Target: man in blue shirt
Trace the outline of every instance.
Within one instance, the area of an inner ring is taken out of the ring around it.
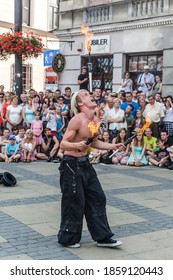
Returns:
[[[125,111],[128,105],[131,105],[129,104],[133,105],[133,109],[134,108],[132,112],[131,113],[134,117],[134,119],[136,115],[136,111],[139,110],[139,104],[136,102],[132,101],[132,93],[128,92],[126,93],[125,94],[126,101],[122,103],[120,108]]]

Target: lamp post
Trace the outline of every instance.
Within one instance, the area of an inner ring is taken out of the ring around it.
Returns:
[[[89,45],[87,46],[88,54],[88,66],[89,80],[89,89],[91,93],[92,91],[92,69],[91,54],[91,45]]]
[[[15,55],[15,71],[14,75],[15,79],[15,92],[18,97],[20,97],[20,95],[22,92],[22,57],[19,57],[16,53]],[[18,31],[22,31],[22,0],[14,0],[14,9],[15,31],[20,32]]]

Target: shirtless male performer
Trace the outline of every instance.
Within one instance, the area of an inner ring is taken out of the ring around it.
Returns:
[[[72,95],[71,108],[76,114],[70,121],[61,143],[61,149],[64,150],[64,156],[59,168],[60,172],[60,184],[62,193],[61,210],[61,222],[60,229],[58,233],[58,242],[63,245],[72,248],[79,248],[81,239],[83,218],[84,214],[86,219],[88,228],[89,231],[93,240],[97,242],[97,246],[102,247],[115,247],[120,246],[123,242],[112,239],[113,233],[112,233],[107,220],[106,209],[106,198],[94,169],[89,161],[87,154],[87,150],[89,146],[85,143],[92,135],[89,129],[88,125],[91,121],[95,123],[99,122],[94,113],[97,105],[92,97],[87,90],[82,89]],[[123,149],[125,147],[121,144],[113,144],[101,142],[95,137],[93,141],[90,145],[91,147],[104,150],[114,150],[118,148]]]

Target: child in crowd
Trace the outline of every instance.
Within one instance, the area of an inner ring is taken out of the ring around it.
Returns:
[[[48,110],[47,116],[46,117],[47,123],[46,128],[50,128],[51,130],[52,136],[56,136],[57,125],[56,116],[55,106],[53,105],[54,106],[50,106]]]
[[[46,127],[47,122],[46,118],[48,111],[48,107],[47,103],[43,103],[42,108],[41,115],[41,119],[43,123],[43,131]]]
[[[35,119],[36,120],[32,121],[31,125],[31,129],[32,129],[34,136],[35,141],[36,139],[37,151],[38,152],[42,151],[41,150],[42,137],[43,127],[43,123],[40,119],[41,113],[38,111],[36,111],[35,114]]]
[[[165,146],[164,140],[160,139],[158,139],[156,145],[157,143],[157,146],[154,151],[153,156],[149,158],[149,161],[150,165],[158,166],[161,167],[165,167],[165,164],[168,163],[169,163],[169,157],[170,159],[169,153],[166,147]]]
[[[143,124],[144,126],[145,120],[145,119],[142,115],[142,114],[141,110],[137,110],[136,112],[136,116],[134,120],[134,124],[133,129],[134,131],[137,127],[138,130],[138,128],[142,128]]]
[[[16,145],[16,139],[15,135],[10,135],[9,138],[9,143],[7,143],[5,147],[4,154],[0,153],[0,158],[4,160],[8,163],[13,162],[18,162],[18,160],[19,160],[21,156],[19,152],[19,147],[17,143]]]
[[[131,113],[134,109],[133,105],[129,104],[126,109],[125,112],[125,121],[127,125],[128,138],[129,137],[131,137],[131,134],[134,123],[134,118],[132,114]]]
[[[23,162],[30,162],[36,160],[35,156],[36,152],[35,150],[36,148],[36,141],[33,136],[33,131],[30,129],[29,128],[26,132],[26,137],[22,140],[21,144],[22,150],[23,148],[22,153],[22,158]]]
[[[65,118],[66,117],[62,116],[61,111],[61,107],[62,106],[58,105],[56,107],[56,112],[57,128],[57,132],[56,136],[59,141],[62,140],[63,134],[63,130],[65,127]]]
[[[152,135],[152,131],[150,127],[146,128],[145,132],[144,141],[146,144],[146,152],[147,158],[148,158],[153,155],[154,150],[156,147],[157,138],[153,137]]]
[[[126,165],[128,159],[128,155],[130,150],[130,144],[128,144],[125,151],[121,151],[116,153],[112,158],[112,163],[116,165],[119,163],[122,165]],[[117,136],[114,140],[113,138],[113,143],[118,144],[116,143],[120,143],[125,144],[123,143],[127,140],[128,136],[127,131],[125,128],[120,128]]]
[[[144,139],[143,134],[140,133],[136,135],[136,137],[132,140],[131,147],[132,151],[129,158],[127,162],[127,165],[140,167],[148,164],[147,160],[145,156],[146,144],[144,141]]]

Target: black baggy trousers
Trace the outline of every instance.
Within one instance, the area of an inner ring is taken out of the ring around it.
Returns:
[[[94,169],[90,163],[87,156],[78,158],[70,156],[64,156],[64,157],[59,168],[60,172],[60,184],[62,193],[61,210],[61,220],[60,229],[58,233],[58,243],[65,245],[71,245],[80,242],[81,238],[83,218],[85,214],[85,216],[88,228],[93,240],[96,241],[111,237],[114,235],[111,231],[107,220],[106,209],[106,198],[99,181],[96,173]]]

